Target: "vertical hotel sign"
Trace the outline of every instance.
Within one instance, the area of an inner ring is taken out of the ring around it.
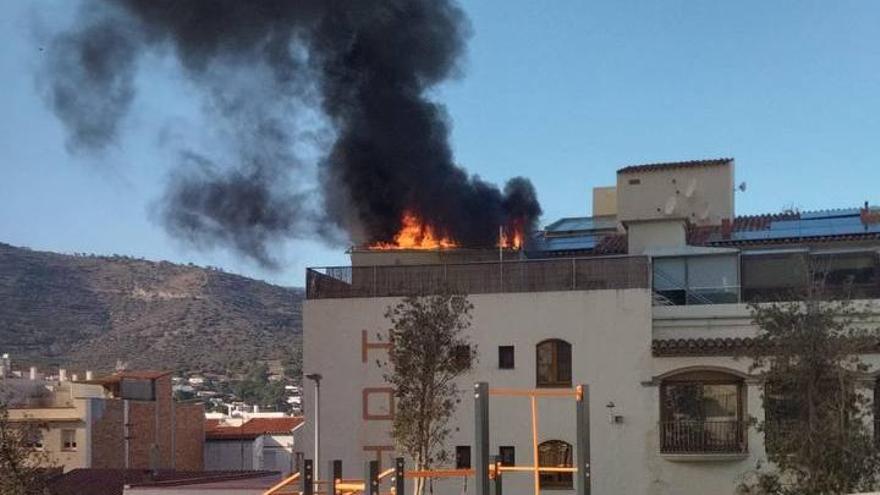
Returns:
[[[362,418],[363,422],[384,421],[390,421],[394,419],[395,409],[393,389],[386,386],[376,387],[363,387],[362,392]],[[362,363],[368,365],[372,352],[387,352],[391,346],[390,342],[370,341],[367,330],[363,329],[361,333],[361,351]],[[382,454],[386,452],[393,453],[395,449],[392,445],[363,445],[362,449],[366,455],[373,454],[381,469],[382,463]],[[376,404],[380,403],[381,407],[375,408]]]

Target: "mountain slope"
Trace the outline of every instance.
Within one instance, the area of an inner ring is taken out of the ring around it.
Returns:
[[[9,352],[17,363],[57,364],[72,369],[108,370],[113,368],[117,359],[128,362],[130,368],[156,368],[221,372],[260,360],[289,359],[301,338],[301,290],[281,287],[212,269],[122,257],[76,256],[34,251],[0,243],[0,352]]]

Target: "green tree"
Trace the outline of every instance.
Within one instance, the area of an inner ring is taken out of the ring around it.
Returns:
[[[460,393],[455,380],[470,371],[477,355],[476,348],[472,346],[465,332],[470,326],[472,305],[466,296],[453,294],[407,297],[397,304],[388,307],[385,316],[391,324],[389,335],[390,347],[384,379],[392,386],[396,405],[391,434],[399,447],[414,460],[416,469],[428,469],[448,459],[445,442],[450,432],[449,421],[460,401]],[[414,483],[414,494],[424,494],[425,484],[423,478]]]
[[[38,425],[33,421],[15,422],[10,420],[6,404],[0,401],[0,492],[4,495],[44,495],[46,488],[46,470],[50,465],[47,453],[43,451],[38,451],[34,446],[36,439],[41,437],[41,431]]]
[[[753,360],[752,371],[762,379],[762,395],[765,417],[754,424],[764,435],[769,466],[759,467],[751,478],[741,486],[742,492],[749,494],[801,495],[840,494],[877,488],[880,477],[880,457],[870,422],[872,416],[868,390],[863,384],[868,368],[859,356],[867,344],[876,341],[876,333],[859,327],[863,319],[863,310],[849,299],[839,299],[841,292],[827,293],[816,283],[806,295],[790,302],[751,305],[753,322],[759,328],[754,344],[746,355]]]

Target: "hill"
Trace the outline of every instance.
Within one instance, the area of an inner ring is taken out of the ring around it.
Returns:
[[[0,243],[0,352],[9,352],[17,364],[61,365],[73,370],[111,371],[119,359],[128,362],[131,369],[140,368],[222,372],[240,370],[257,361],[283,361],[300,355],[302,290],[278,286],[209,268],[150,261],[119,256],[65,255],[16,247]]]

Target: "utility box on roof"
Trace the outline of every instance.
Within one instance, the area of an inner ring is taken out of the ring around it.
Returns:
[[[683,220],[696,225],[720,225],[722,220],[734,218],[734,159],[716,159],[710,160],[642,165],[621,168],[617,173],[617,216],[622,223],[661,220]]]

